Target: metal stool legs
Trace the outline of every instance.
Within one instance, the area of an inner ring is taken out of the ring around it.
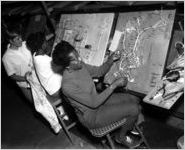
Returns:
[[[143,134],[143,133],[137,124],[135,124],[135,127],[136,129],[139,133],[141,137],[142,141],[142,143],[144,143],[149,150],[150,147],[144,135]]]
[[[76,122],[71,123],[70,125],[66,125],[64,121],[64,116],[67,114],[60,115],[59,111],[58,111],[56,106],[55,105],[53,106],[56,113],[58,117],[59,121],[61,124],[64,131],[68,138],[72,145],[73,144],[74,144],[72,137],[69,131],[69,129],[70,129],[76,125]]]
[[[106,137],[111,148],[111,149],[115,149],[114,143],[113,142],[109,133],[106,135]]]
[[[74,144],[73,140],[72,139],[71,135],[69,131],[69,129],[76,125],[76,123],[73,123],[68,126],[65,125],[67,124],[65,124],[63,116],[60,116],[60,115],[58,111],[56,111],[57,115],[58,116],[60,117],[58,117],[64,131],[71,143]]]

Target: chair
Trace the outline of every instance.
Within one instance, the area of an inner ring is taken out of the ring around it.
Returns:
[[[59,107],[64,105],[62,105],[62,100],[60,99],[58,99],[53,102],[50,101],[50,102],[52,105],[54,109],[59,120],[59,122],[61,125],[63,129],[69,140],[73,145],[74,143],[72,137],[69,131],[69,130],[75,126],[76,124],[76,122],[67,123],[65,120],[65,118],[67,115],[65,112],[65,111],[61,114],[59,110]]]
[[[114,131],[116,129],[122,126],[124,126],[125,123],[126,125],[126,120],[127,122],[126,118],[125,118],[121,120],[113,123],[107,126],[101,128],[93,129],[90,130],[91,134],[95,137],[106,137],[107,140],[111,149],[115,149],[114,143],[111,137],[110,133]],[[141,137],[140,146],[143,142],[145,144],[148,149],[149,147],[148,142],[146,140],[142,132],[136,123],[135,126],[136,129],[139,133]],[[103,140],[101,141],[104,146],[105,142],[105,141]]]

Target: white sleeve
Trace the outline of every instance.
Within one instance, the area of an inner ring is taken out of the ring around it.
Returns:
[[[52,76],[50,76],[50,78],[48,80],[46,89],[49,94],[51,95],[57,92],[61,87],[62,80],[62,76],[58,74],[54,74],[56,73],[52,74]]]
[[[19,64],[18,60],[16,60],[12,58],[10,59],[2,59],[4,66],[4,67],[6,71],[8,76],[10,76],[14,74],[17,74],[18,76],[20,69],[20,65],[17,64]]]

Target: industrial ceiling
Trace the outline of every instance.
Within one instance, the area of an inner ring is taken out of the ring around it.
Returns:
[[[4,16],[21,15],[19,16],[32,15],[40,14],[44,13],[43,4],[44,3],[47,10],[51,15],[54,15],[62,13],[81,12],[91,12],[106,11],[110,11],[123,10],[127,11],[132,8],[136,7],[140,8],[144,7],[147,8],[151,8],[155,6],[166,7],[175,7],[179,9],[179,13],[183,13],[184,9],[184,1],[133,1],[2,1],[1,4],[1,15]]]

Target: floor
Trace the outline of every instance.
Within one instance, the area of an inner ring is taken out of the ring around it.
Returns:
[[[44,148],[51,149],[55,149],[59,148],[64,149],[95,149],[95,148],[99,149],[104,148],[100,143],[99,145],[98,139],[94,139],[88,134],[76,127],[72,129],[71,133],[73,137],[75,145],[71,145],[63,131],[61,131],[58,135],[54,134],[47,123],[33,108],[24,98],[20,92],[12,82],[12,81],[8,79],[4,73],[2,73],[1,80],[1,86],[2,84],[1,93],[2,98],[1,103],[1,148],[6,149],[40,149]],[[152,115],[152,111],[148,110],[145,113],[146,120],[143,126],[144,128],[144,133],[152,149],[173,149],[177,148],[176,143],[177,139],[184,134],[183,129],[178,127],[167,124],[163,121],[162,115],[158,111],[158,115]],[[126,148],[119,145],[116,145],[116,148]]]

